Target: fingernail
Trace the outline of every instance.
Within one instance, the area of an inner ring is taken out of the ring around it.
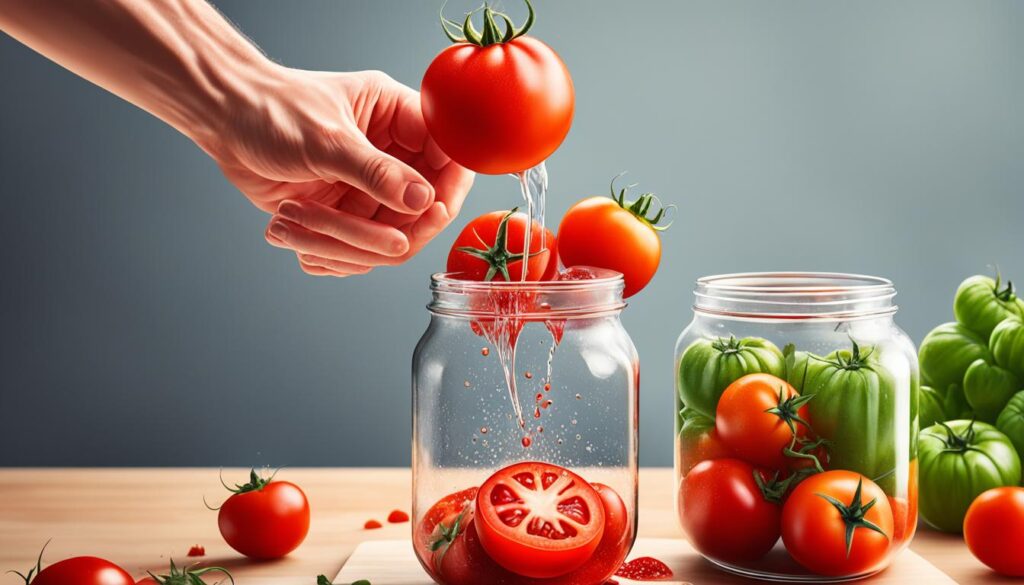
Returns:
[[[405,204],[411,209],[416,210],[421,210],[427,206],[430,198],[430,190],[425,186],[419,183],[410,183],[405,190],[403,199]]]
[[[292,220],[299,220],[300,205],[290,201],[286,201],[281,203],[278,209],[278,214],[287,219]]]
[[[281,240],[285,240],[288,236],[288,229],[284,222],[276,221],[270,225],[270,233],[277,238]]]

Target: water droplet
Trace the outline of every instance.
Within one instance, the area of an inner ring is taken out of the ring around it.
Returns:
[[[541,310],[549,310],[552,308],[551,307],[550,303],[545,302],[541,302],[539,306]],[[525,226],[524,228],[524,233],[525,231]],[[531,254],[533,253],[531,250]]]
[[[524,436],[522,439],[522,444],[524,448],[528,448],[531,446],[532,442],[531,438],[528,436]]]
[[[488,431],[487,427],[481,427],[480,432],[482,434],[486,434]]]
[[[543,433],[544,431],[544,430],[543,426],[538,426],[537,428],[537,432],[539,433]]]
[[[526,371],[524,374],[525,378],[528,379],[532,379],[533,375],[530,371]]]
[[[563,444],[563,439],[559,438],[556,443],[560,445]]]
[[[577,434],[576,436],[576,440],[581,440],[581,434]]]
[[[487,356],[488,356],[490,352],[489,348],[485,347],[481,349],[481,355],[486,357]]]
[[[572,425],[577,425],[577,419],[572,419],[571,422]]]
[[[581,400],[582,397],[581,394],[577,393],[575,396],[575,397],[577,400]]]
[[[471,387],[471,383],[467,380],[465,380],[464,383],[464,387],[469,388]]]

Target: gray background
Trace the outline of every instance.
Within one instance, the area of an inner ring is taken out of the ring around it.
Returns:
[[[900,292],[900,322],[916,340],[951,315],[951,296],[959,280],[995,262],[1024,282],[1024,3],[1007,1],[707,2],[540,2],[536,32],[561,54],[575,78],[578,110],[572,133],[550,161],[552,223],[579,197],[603,193],[610,176],[629,168],[632,179],[680,205],[679,221],[666,235],[663,265],[652,286],[634,299],[624,318],[642,357],[642,464],[671,463],[672,347],[690,315],[691,284],[699,275],[735,271],[791,269],[863,272],[894,278]],[[305,276],[290,255],[263,243],[264,216],[239,196],[201,151],[163,124],[0,35],[0,186],[3,208],[0,218],[0,465],[406,465],[409,459],[409,359],[426,321],[427,275],[440,268],[455,230],[445,233],[409,264],[342,281]],[[274,58],[294,67],[332,70],[381,69],[413,87],[444,40],[436,23],[437,1],[284,2],[220,0],[217,5]],[[515,184],[505,177],[480,177],[455,229],[477,214],[517,203]],[[452,1],[453,14],[469,4]]]

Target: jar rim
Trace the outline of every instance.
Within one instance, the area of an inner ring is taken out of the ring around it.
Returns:
[[[529,281],[509,281],[499,280],[485,281],[467,280],[456,278],[457,273],[436,273],[431,276],[431,290],[434,296],[427,308],[434,313],[471,318],[502,317],[514,317],[529,320],[539,320],[555,318],[588,318],[621,311],[626,305],[622,297],[624,278],[620,272],[601,269],[590,269],[597,273],[595,278],[583,280]]]
[[[830,272],[745,272],[701,277],[696,283],[694,310],[699,313],[742,319],[777,320],[843,320],[878,317],[895,313],[898,308],[893,302],[896,290],[891,280],[880,277],[857,274]]]

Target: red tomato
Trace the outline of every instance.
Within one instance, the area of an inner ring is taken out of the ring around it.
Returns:
[[[260,559],[280,558],[295,550],[304,540],[308,532],[310,520],[310,508],[305,495],[301,489],[293,483],[259,478],[253,470],[250,476],[250,483],[237,487],[234,494],[221,506],[218,517],[219,529],[226,542],[235,550],[248,557]]]
[[[788,552],[797,562],[814,573],[830,576],[858,576],[883,568],[890,549],[894,530],[893,515],[888,499],[879,486],[869,479],[851,471],[833,470],[812,475],[803,480],[792,492],[784,505],[782,521],[782,538]],[[848,530],[852,525],[853,529],[847,541]]]
[[[629,516],[624,502],[617,492],[609,486],[599,483],[592,483],[591,485],[601,498],[605,514],[605,537],[617,535],[619,540],[632,539],[634,528]]]
[[[591,558],[601,541],[605,528],[605,514],[601,496],[590,484],[569,470],[544,462],[522,462],[495,472],[481,487],[476,499],[475,524],[483,548],[499,565],[517,574],[529,577],[548,578],[563,575],[579,568]]]
[[[678,458],[678,465],[681,475],[685,476],[694,466],[703,461],[733,457],[730,449],[723,443],[715,427],[695,432],[683,432],[678,435],[680,445],[676,450]]]
[[[514,209],[510,211],[494,211],[475,218],[464,228],[452,245],[447,262],[447,271],[462,279],[484,281],[496,280],[517,281],[522,280],[524,240],[527,221],[526,215]],[[541,280],[546,274],[549,262],[552,257],[549,249],[541,247],[541,228],[539,223],[533,222],[531,233],[530,254],[526,279],[532,281]],[[556,237],[546,229],[546,242],[553,245]]]
[[[748,463],[735,459],[716,459],[698,463],[682,480],[680,518],[689,542],[703,554],[723,562],[738,562],[755,560],[765,555],[776,543],[780,535],[781,505],[766,499],[753,476],[758,471]]]
[[[427,570],[436,576],[440,568],[440,561],[454,543],[456,537],[461,536],[472,519],[473,511],[472,505],[478,490],[475,486],[449,495],[434,504],[414,526],[413,543],[418,558]],[[455,520],[461,516],[459,527],[455,528]]]
[[[789,468],[792,458],[785,455],[783,451],[793,443],[794,436],[802,438],[807,434],[808,409],[805,404],[812,396],[802,397],[785,381],[770,374],[756,373],[743,376],[728,386],[720,397],[716,412],[715,427],[721,439],[738,457],[758,466],[781,470]]]
[[[661,255],[661,243],[658,231],[665,228],[656,226],[663,216],[663,209],[651,218],[646,217],[653,198],[653,194],[644,194],[635,202],[625,201],[625,188],[616,198],[613,187],[613,198],[593,197],[582,200],[569,209],[564,216],[558,230],[558,251],[562,264],[566,266],[590,266],[612,270],[623,273],[625,282],[624,297],[630,297],[645,287],[657,271]]]
[[[995,571],[1008,576],[1019,577],[1024,576],[1024,487],[1001,487],[988,490],[977,497],[968,509],[964,522],[964,537],[968,547],[977,559]]]
[[[39,585],[135,585],[135,581],[128,573],[118,566],[106,560],[88,556],[69,558],[50,565],[41,570],[41,555],[40,560],[35,569],[23,576],[28,584]]]
[[[910,462],[909,485],[909,493],[907,499],[889,496],[889,500],[894,519],[893,548],[902,547],[909,543],[916,531],[918,519],[918,463],[915,459]]]
[[[468,26],[462,28],[463,37],[453,35],[446,26],[445,32],[455,44],[441,51],[428,67],[421,84],[421,107],[428,131],[443,151],[459,164],[477,172],[489,174],[517,173],[538,165],[557,149],[569,131],[574,113],[574,88],[569,72],[557,54],[543,42],[524,34],[534,22],[533,9],[530,5],[530,16],[525,26],[505,34],[490,26],[503,15],[484,7],[484,35],[480,36]]]

